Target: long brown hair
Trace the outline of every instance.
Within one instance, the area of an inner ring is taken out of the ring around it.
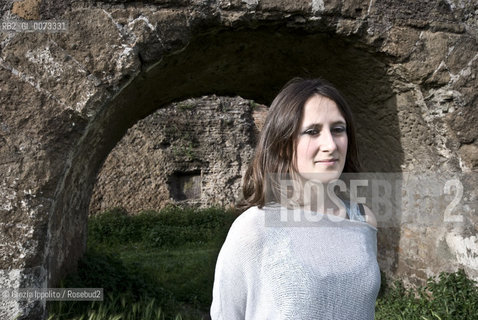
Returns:
[[[346,121],[346,129],[348,140],[347,153],[343,172],[360,172],[360,167],[355,132],[354,120],[349,106],[337,89],[330,83],[322,79],[312,79],[294,78],[286,84],[272,102],[258,141],[253,159],[245,174],[243,183],[244,207],[257,206],[261,209],[265,204],[267,194],[278,194],[275,189],[273,175],[280,174],[298,175],[294,162],[296,144],[296,140],[303,114],[304,105],[311,96],[320,95],[328,98],[335,102]]]

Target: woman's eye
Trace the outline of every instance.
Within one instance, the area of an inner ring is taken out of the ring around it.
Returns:
[[[303,132],[305,133],[302,134],[312,135],[316,135],[318,134],[318,130],[314,129],[309,129]]]
[[[346,131],[346,128],[342,126],[338,127],[335,127],[331,130],[335,133],[342,133]]]

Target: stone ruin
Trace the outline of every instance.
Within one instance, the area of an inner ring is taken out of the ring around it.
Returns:
[[[123,208],[132,215],[147,210],[157,210],[169,205],[178,205],[200,207],[220,206],[225,207],[234,207],[241,198],[242,177],[253,154],[253,149],[259,129],[254,122],[254,117],[263,117],[267,112],[267,108],[239,97],[234,98],[210,96],[206,96],[198,99],[190,99],[162,108],[134,125],[110,153],[98,175],[91,201],[89,213],[94,215],[116,207]]]
[[[362,160],[368,171],[400,174],[398,190],[410,199],[424,199],[417,204],[412,202],[392,216],[394,224],[379,220],[379,265],[386,274],[415,283],[439,272],[463,268],[471,278],[478,279],[477,198],[478,139],[477,113],[478,79],[478,3],[468,0],[416,1],[403,0],[242,0],[160,0],[141,3],[118,0],[93,1],[7,0],[0,7],[1,21],[24,21],[52,20],[67,22],[67,31],[45,32],[38,30],[0,33],[0,196],[0,284],[1,288],[24,287],[55,287],[62,276],[74,269],[86,246],[86,227],[89,205],[98,173],[109,153],[130,127],[158,109],[186,99],[208,95],[237,96],[267,105],[284,83],[294,76],[323,77],[335,84],[350,100],[359,125]],[[45,302],[1,301],[0,314],[1,319],[45,319]],[[425,186],[438,186],[443,194],[430,198]]]

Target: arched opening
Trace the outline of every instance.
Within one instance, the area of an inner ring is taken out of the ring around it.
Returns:
[[[404,156],[398,141],[399,130],[395,100],[387,75],[387,58],[370,50],[356,38],[342,38],[326,31],[291,28],[281,24],[251,28],[221,29],[196,34],[185,49],[164,58],[138,75],[129,85],[103,107],[88,125],[87,129],[70,161],[70,165],[57,196],[49,226],[48,253],[48,285],[54,284],[67,272],[73,268],[85,249],[86,241],[86,220],[92,191],[98,171],[110,151],[132,125],[156,110],[174,101],[211,94],[230,96],[239,96],[269,105],[273,97],[286,81],[295,76],[315,77],[321,76],[335,84],[345,95],[351,104],[359,124],[358,132],[366,170],[398,172]],[[387,241],[398,242],[397,238]]]
[[[241,181],[247,165],[251,159],[258,129],[253,118],[258,115],[265,116],[267,109],[250,100],[243,99],[239,97],[219,97],[214,95],[193,99],[188,99],[159,109],[130,128],[122,139],[109,154],[98,175],[90,205],[89,216],[120,207],[128,212],[134,214],[149,210],[158,210],[169,205],[190,206],[204,208],[213,206],[230,207],[235,205],[241,196]]]
[[[219,97],[214,95],[178,102],[157,110],[131,127],[109,154],[98,175],[94,188],[89,210],[86,254],[80,262],[76,275],[84,284],[95,283],[107,292],[128,297],[129,304],[146,299],[160,305],[167,318],[178,313],[187,318],[200,318],[208,313],[211,300],[214,265],[220,245],[236,213],[228,209],[239,200],[242,176],[252,156],[256,130],[252,114],[256,115],[263,109],[253,102],[239,97]],[[115,274],[126,275],[120,284],[114,281],[108,281],[113,266],[122,266]],[[106,295],[104,305],[111,305],[115,300]],[[49,314],[55,313],[57,305],[52,305]],[[134,283],[143,284],[140,288],[136,288]],[[72,276],[65,280],[71,284]]]

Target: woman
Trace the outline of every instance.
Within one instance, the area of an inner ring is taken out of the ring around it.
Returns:
[[[371,210],[352,201],[339,200],[327,187],[336,182],[344,172],[358,172],[359,166],[352,115],[349,107],[337,90],[331,84],[319,79],[297,79],[290,80],[274,100],[262,130],[253,160],[244,177],[244,196],[249,208],[234,221],[219,254],[216,267],[211,310],[212,319],[232,320],[237,319],[373,319],[376,299],[380,285],[380,274],[376,256],[376,222]]]

